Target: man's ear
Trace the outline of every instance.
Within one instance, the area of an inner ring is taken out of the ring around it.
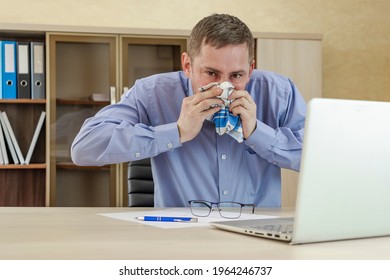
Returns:
[[[253,60],[251,65],[250,66],[249,76],[251,76],[252,73],[255,68],[255,60]]]
[[[191,60],[188,54],[189,53],[183,52],[181,59],[182,67],[183,70],[187,78],[191,77],[190,76],[191,70]]]

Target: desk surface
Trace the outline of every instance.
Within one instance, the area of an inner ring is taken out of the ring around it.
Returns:
[[[103,259],[163,259],[167,260],[176,259],[268,259],[272,260],[299,259],[390,259],[390,237],[373,238],[300,245],[290,245],[284,242],[263,239],[220,230],[210,227],[199,227],[175,229],[163,229],[132,222],[104,217],[98,213],[113,213],[131,211],[147,211],[147,209],[133,208],[25,208],[3,207],[0,210],[0,259],[69,259],[73,260],[84,259],[96,260]],[[257,209],[256,214],[288,216],[292,214],[291,209]]]

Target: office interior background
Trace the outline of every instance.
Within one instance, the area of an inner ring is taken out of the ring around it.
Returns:
[[[229,0],[115,0],[111,1],[99,0],[39,0],[35,1],[21,0],[7,1],[1,0],[0,21],[4,23],[36,24],[125,28],[178,29],[190,30],[200,19],[212,13],[229,13],[235,15],[244,21],[253,32],[304,33],[323,34],[323,68],[322,97],[390,101],[390,1],[386,0],[297,0],[293,1],[283,0],[247,0],[243,1]]]
[[[0,0],[0,23],[30,25],[51,25],[79,27],[98,27],[189,30],[202,18],[216,12],[233,14],[245,21],[253,32],[298,33],[322,34],[322,97],[390,101],[390,0],[170,0],[8,0]],[[76,259],[128,259],[134,251],[139,259],[182,259],[190,257],[201,259],[205,257],[219,259],[232,257],[246,259],[245,265],[249,265],[248,259],[286,259],[290,258],[303,259],[388,259],[390,243],[383,238],[363,239],[357,243],[351,241],[302,246],[291,246],[243,237],[218,232],[213,234],[201,227],[186,231],[180,230],[175,233],[171,231],[138,228],[133,230],[134,223],[123,224],[97,215],[101,209],[86,208],[77,210],[61,208],[57,209],[23,208],[14,209],[2,208],[2,222],[0,259],[34,258],[44,260],[55,258]],[[25,185],[34,185],[28,177],[19,176],[20,172],[10,168],[2,171],[7,174],[13,174],[8,181],[9,189],[13,188],[14,179],[24,191]],[[40,266],[33,262],[31,269],[24,263],[24,269],[7,264],[13,271],[29,273],[30,279],[33,271],[39,271],[42,280],[42,271],[61,271],[47,268],[47,262]],[[53,188],[45,178],[51,175],[50,168],[44,167],[37,177],[43,184],[43,190]],[[373,276],[373,271],[384,274],[386,268],[372,269],[372,264],[388,264],[381,262],[370,262],[366,275]],[[350,269],[347,274],[351,279],[354,271],[363,274],[362,270]],[[200,240],[208,250],[198,250]],[[48,141],[42,141],[42,147],[51,145]],[[26,169],[27,174],[34,174],[35,170]],[[307,271],[307,263],[303,263],[303,271]],[[154,249],[145,251],[145,244]],[[107,272],[116,270],[104,267]],[[91,276],[92,269],[85,271]],[[269,215],[279,215],[278,211]],[[283,269],[290,273],[294,270]],[[335,270],[324,269],[320,272]],[[46,194],[46,201],[51,198]],[[67,271],[84,271],[75,269]]]
[[[84,43],[88,36],[96,38],[105,33],[114,40],[135,30],[145,29],[145,34],[187,34],[200,19],[213,13],[231,13],[242,19],[255,34],[279,34],[282,38],[298,34],[320,42],[315,49],[315,56],[305,49],[295,56],[285,50],[295,49],[289,46],[279,55],[273,55],[274,45],[261,46],[262,50],[271,50],[264,54],[271,61],[275,60],[288,61],[291,57],[295,66],[287,75],[300,82],[301,92],[308,99],[315,96],[334,98],[390,101],[389,55],[390,1],[386,0],[272,0],[247,0],[239,2],[230,0],[116,0],[109,2],[101,0],[38,0],[34,2],[23,0],[1,1],[0,20],[3,32],[7,33],[7,25],[12,30],[29,30],[43,40],[46,31],[63,31],[68,34],[48,35],[49,46],[70,46],[58,52],[48,52],[51,67],[48,67],[49,97],[44,103],[36,105],[27,102],[30,113],[25,115],[35,123],[42,107],[47,111],[45,137],[40,137],[33,162],[41,165],[16,168],[12,165],[3,165],[0,171],[1,186],[14,195],[7,195],[5,205],[31,205],[61,206],[98,205],[127,205],[128,187],[127,168],[125,164],[89,170],[74,166],[70,159],[69,148],[77,129],[76,121],[70,122],[76,128],[61,139],[59,119],[69,111],[78,110],[85,105],[70,106],[66,104],[78,104],[79,100],[100,89],[112,84],[120,88],[124,85],[131,85],[130,80],[122,85],[121,74],[127,78],[126,67],[116,73],[115,67],[93,67],[98,60],[127,65],[125,52],[114,51],[90,57],[65,41],[72,37],[81,36]],[[287,172],[282,174],[283,189],[282,206],[295,205],[297,173]],[[30,142],[22,122],[13,122],[18,139],[26,152]],[[17,119],[21,105],[6,102],[0,105],[0,110],[9,112],[11,120]],[[267,69],[266,62],[260,55],[256,67]],[[101,85],[95,81],[104,80],[110,76],[118,80]],[[92,73],[91,69],[100,71],[93,72],[94,79],[85,79],[83,74]],[[68,71],[67,58],[73,58],[68,69],[78,69],[80,72]],[[64,59],[56,64],[62,72],[56,75],[54,64],[60,59]],[[20,174],[32,176],[27,185]],[[77,49],[83,59],[68,53]],[[94,172],[94,183],[89,182],[90,172]],[[140,58],[139,65],[145,65],[146,60]],[[56,102],[64,97],[65,103]],[[107,59],[109,54],[116,58]],[[287,54],[286,59],[279,59]],[[291,76],[299,73],[299,77]],[[109,46],[105,40],[104,46]],[[124,41],[127,48],[129,43]],[[35,195],[28,195],[30,191]]]

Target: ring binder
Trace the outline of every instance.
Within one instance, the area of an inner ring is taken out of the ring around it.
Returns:
[[[3,81],[2,85],[3,95],[2,93],[4,99],[12,99],[16,98],[16,90],[17,92],[16,85],[16,41],[2,41],[2,73]]]
[[[45,66],[44,59],[45,55],[44,54],[44,42],[31,42],[30,46],[31,66],[31,99],[45,99],[45,70],[44,64]]]
[[[30,47],[28,42],[17,42],[17,79],[18,83],[17,92],[17,97],[22,98],[31,99],[30,74]]]

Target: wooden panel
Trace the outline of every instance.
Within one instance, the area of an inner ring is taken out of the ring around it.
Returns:
[[[106,168],[98,171],[91,169],[57,169],[56,201],[55,205],[59,207],[87,207],[110,206],[110,189],[107,187],[110,183],[110,170]]]
[[[298,39],[262,38],[257,40],[257,68],[264,69],[276,72],[286,76],[292,79],[307,102],[314,97],[321,97],[322,93],[322,45],[321,40],[307,39]],[[295,206],[298,180],[298,173],[294,171],[282,169],[282,205],[286,207]]]
[[[273,71],[289,77],[294,81],[301,93],[307,102],[314,97],[320,97],[322,90],[322,54],[321,41],[317,40],[305,40],[283,39],[259,39],[257,42],[257,68]]]
[[[45,169],[0,169],[0,206],[45,206]]]

